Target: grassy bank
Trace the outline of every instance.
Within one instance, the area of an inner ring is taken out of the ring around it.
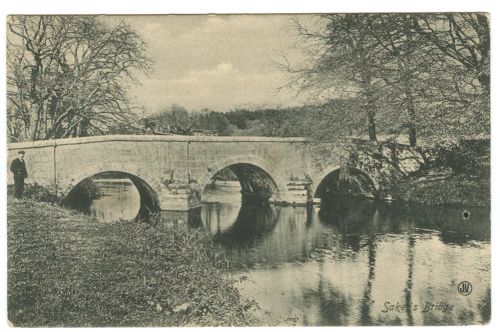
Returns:
[[[99,223],[89,217],[49,204],[29,200],[18,201],[9,196],[8,205],[8,318],[14,326],[161,326],[250,325],[254,323],[246,308],[250,306],[243,305],[238,293],[232,284],[216,266],[218,257],[209,237],[203,232],[183,227],[172,228],[127,222],[107,224]]]
[[[432,170],[422,175],[416,176],[410,176],[395,184],[385,192],[394,199],[408,202],[432,205],[474,207],[490,208],[490,180],[489,175],[484,174],[476,175],[437,170]]]

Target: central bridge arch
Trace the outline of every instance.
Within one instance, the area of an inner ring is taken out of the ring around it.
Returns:
[[[213,177],[219,172],[225,169],[229,169],[235,174],[239,181],[242,188],[242,196],[243,200],[247,199],[270,200],[279,200],[282,192],[286,186],[286,180],[279,174],[279,170],[275,170],[272,164],[256,156],[240,156],[221,160],[207,167],[207,171],[200,178],[198,182],[198,186],[200,193],[211,183]]]

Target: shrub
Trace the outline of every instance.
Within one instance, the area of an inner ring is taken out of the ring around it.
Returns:
[[[42,202],[55,203],[60,203],[61,199],[51,190],[37,183],[32,184],[26,184],[23,196],[25,199],[29,199]]]
[[[490,140],[451,140],[443,140],[432,147],[432,153],[435,157],[434,162],[434,167],[441,167],[450,168],[458,173],[476,174],[489,166],[489,152]]]
[[[64,205],[73,209],[83,212],[88,210],[91,204],[94,199],[98,198],[101,193],[98,186],[94,182],[91,178],[87,178],[81,182],[71,190],[69,194],[66,196],[62,202]]]

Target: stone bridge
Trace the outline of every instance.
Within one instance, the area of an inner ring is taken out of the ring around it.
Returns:
[[[355,180],[360,184],[365,195],[377,197],[383,187],[395,179],[416,171],[424,164],[425,157],[419,152],[404,145],[375,143],[358,140],[342,140],[327,142],[319,142],[304,138],[191,136],[127,135],[113,135],[17,143],[9,144],[8,151],[9,164],[21,149],[26,151],[25,158],[29,175],[26,183],[37,183],[50,188],[60,196],[65,196],[83,180],[103,172],[120,172],[129,177],[137,187],[142,197],[152,200],[163,210],[188,210],[199,206],[202,192],[217,172],[229,168],[240,180],[243,199],[262,199],[275,203],[306,204],[315,200],[321,187],[333,173],[338,175],[341,169],[348,169]],[[12,175],[9,174],[8,183],[13,183]]]

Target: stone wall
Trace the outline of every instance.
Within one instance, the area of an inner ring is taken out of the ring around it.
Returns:
[[[143,135],[115,135],[9,144],[9,164],[21,148],[27,152],[25,157],[29,174],[28,182],[35,182],[54,189],[60,195],[65,195],[83,179],[102,172],[117,171],[129,174],[151,189],[163,210],[186,210],[200,205],[201,194],[216,173],[227,167],[231,167],[241,181],[244,195],[265,198],[277,203],[305,204],[311,200],[319,184],[331,172],[347,166],[357,168],[371,178],[378,188],[421,167],[417,153],[405,145],[394,148],[381,144],[359,141],[316,142],[303,138],[166,136]],[[9,184],[13,178],[9,173]]]

